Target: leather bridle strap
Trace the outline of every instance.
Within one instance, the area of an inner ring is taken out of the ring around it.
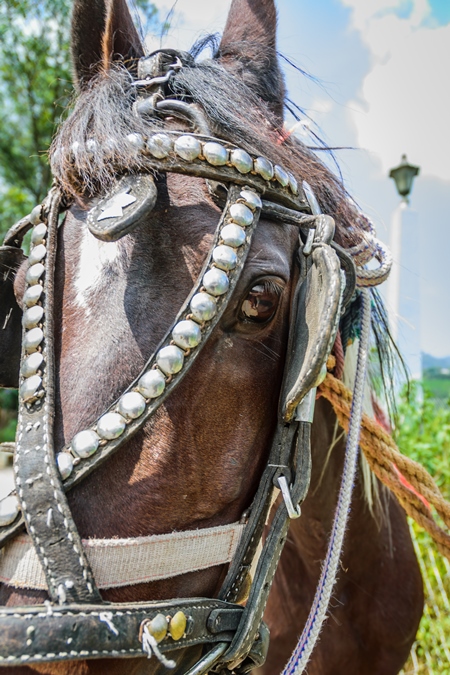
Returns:
[[[42,303],[45,319],[39,328],[28,330],[24,327],[22,362],[32,353],[41,353],[43,360],[40,368],[44,395],[33,404],[20,403],[19,408],[16,450],[14,460],[15,481],[22,512],[46,577],[50,599],[61,604],[68,602],[89,603],[101,601],[89,564],[84,554],[80,538],[69,508],[53,448],[54,390],[54,332],[53,328],[54,274],[60,195],[59,190],[53,189],[44,208],[47,213],[47,231],[43,237],[42,250],[45,254],[45,278],[42,282],[44,290]],[[35,280],[28,275],[28,283]]]

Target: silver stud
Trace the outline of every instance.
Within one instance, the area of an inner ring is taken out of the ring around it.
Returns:
[[[26,277],[26,282],[31,286],[38,283],[41,277],[45,270],[43,263],[38,263],[33,265],[27,270]]]
[[[185,135],[178,137],[174,144],[174,148],[176,153],[182,158],[188,161],[191,161],[199,157],[201,153],[201,144],[199,140],[192,136]]]
[[[287,172],[280,166],[275,164],[274,169],[274,175],[277,181],[284,187],[288,186],[289,182],[289,176]]]
[[[26,333],[23,341],[25,352],[28,354],[35,352],[41,343],[44,337],[43,331],[37,327],[32,329]]]
[[[0,526],[4,527],[11,524],[16,518],[19,512],[19,505],[18,498],[14,495],[10,495],[0,501]]]
[[[163,348],[157,353],[156,361],[158,366],[165,374],[169,375],[178,373],[182,369],[184,361],[184,354],[182,350],[176,346],[170,345]]]
[[[222,145],[218,143],[214,142],[206,142],[203,147],[203,155],[209,164],[216,166],[222,166],[226,164],[228,160],[228,150]]]
[[[21,368],[21,375],[26,378],[28,378],[36,374],[39,369],[42,365],[44,358],[41,352],[34,352],[23,361]]]
[[[229,280],[227,275],[221,270],[214,268],[206,273],[203,278],[203,284],[208,293],[215,296],[220,296],[227,292],[229,285]]]
[[[91,159],[94,157],[98,150],[98,145],[96,140],[94,139],[88,139],[86,143],[86,147],[88,154]]]
[[[66,480],[71,474],[73,470],[74,465],[72,456],[67,452],[59,452],[56,456],[57,465],[62,478],[62,480]]]
[[[289,186],[291,190],[294,195],[298,195],[298,183],[296,179],[291,172],[288,174],[289,178]]]
[[[40,204],[33,208],[33,209],[30,214],[29,219],[29,220],[32,225],[38,225],[41,221],[42,205]]]
[[[261,209],[262,207],[262,201],[259,195],[255,191],[245,189],[241,191],[240,196],[252,210]]]
[[[159,159],[163,159],[169,155],[172,149],[172,139],[166,134],[162,133],[158,133],[148,138],[146,146],[147,149],[152,156]]]
[[[26,307],[30,307],[35,305],[40,299],[43,292],[43,287],[39,284],[29,287],[25,292],[23,298],[23,302]]]
[[[216,265],[221,269],[227,271],[231,270],[235,268],[237,263],[237,257],[236,253],[234,249],[226,245],[218,245],[213,251],[213,259]]]
[[[36,398],[36,393],[42,384],[42,378],[38,375],[33,375],[28,378],[24,380],[19,389],[19,395],[21,399],[25,402],[30,401]]]
[[[126,136],[126,139],[128,143],[134,150],[138,151],[143,149],[144,147],[144,139],[141,133],[131,133]]]
[[[165,379],[163,374],[158,369],[152,369],[144,374],[140,379],[137,386],[139,391],[146,399],[157,398],[162,394],[165,388]]]
[[[251,156],[245,151],[241,149],[236,149],[231,152],[230,158],[230,162],[240,173],[245,174],[250,172],[253,168],[253,160]]]
[[[200,292],[193,296],[190,303],[190,308],[194,317],[200,321],[209,321],[215,316],[217,309],[216,299],[212,296],[204,292]]]
[[[97,433],[102,439],[111,440],[118,438],[125,430],[126,422],[122,415],[114,412],[110,412],[102,416],[97,423]]]
[[[265,180],[269,181],[273,178],[274,174],[274,169],[272,163],[264,157],[258,157],[254,162],[254,171],[260,175]]]
[[[252,224],[254,218],[253,213],[250,208],[243,204],[233,204],[230,208],[230,215],[233,221],[237,224],[243,227],[248,226]]]
[[[43,316],[44,312],[43,308],[39,305],[35,305],[24,312],[22,322],[25,329],[29,329],[33,328],[39,324]]]
[[[234,247],[240,247],[245,243],[246,237],[245,231],[239,226],[233,223],[230,223],[221,229],[220,236],[224,244]]]
[[[183,349],[190,349],[195,347],[201,342],[201,331],[198,324],[191,320],[187,319],[176,324],[172,332],[172,337],[174,342]]]
[[[131,391],[132,392],[125,393],[120,399],[118,405],[118,412],[124,417],[128,419],[136,419],[144,413],[146,406],[145,399],[140,393]]]
[[[46,236],[47,232],[47,228],[44,223],[40,223],[35,226],[32,232],[31,238],[31,242],[33,246],[40,244],[42,244]]]
[[[84,430],[76,434],[72,440],[71,445],[72,450],[75,455],[81,458],[88,458],[96,452],[98,448],[100,439],[96,432],[91,429]]]

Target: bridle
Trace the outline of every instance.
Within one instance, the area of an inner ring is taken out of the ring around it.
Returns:
[[[17,440],[14,461],[16,491],[1,514],[0,543],[1,547],[26,526],[46,577],[50,600],[44,605],[0,609],[0,666],[76,659],[154,655],[166,666],[176,665],[164,655],[187,646],[208,645],[205,655],[185,673],[195,675],[213,670],[244,673],[263,664],[268,648],[268,631],[261,619],[291,519],[298,517],[310,480],[310,435],[316,387],[322,379],[342,311],[355,292],[355,268],[352,259],[333,242],[334,220],[321,214],[311,189],[265,158],[253,156],[225,140],[210,136],[202,111],[183,101],[167,98],[167,87],[174,72],[185,64],[186,55],[165,51],[140,60],[138,68],[136,114],[181,116],[191,121],[195,132],[159,131],[145,138],[131,133],[129,143],[146,158],[146,172],[121,176],[111,190],[91,208],[86,221],[93,236],[106,241],[117,240],[139,225],[153,209],[158,192],[151,173],[175,172],[204,178],[216,200],[225,205],[201,274],[158,348],[129,387],[92,425],[75,435],[55,457],[52,435],[54,414],[53,309],[54,275],[59,217],[69,206],[60,187],[55,184],[44,202],[6,234],[4,246],[17,251],[26,230],[32,229],[25,290]],[[243,536],[217,599],[194,598],[130,604],[102,602],[65,495],[138,432],[186,375],[222,317],[243,270],[261,212],[271,220],[299,226],[298,281],[294,296],[278,422],[268,460],[246,520]],[[284,496],[275,513],[260,554],[253,580],[249,578],[277,487]]]

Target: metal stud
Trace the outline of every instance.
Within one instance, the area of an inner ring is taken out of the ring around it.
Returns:
[[[163,374],[158,369],[152,369],[144,374],[140,379],[137,386],[139,391],[146,399],[157,398],[162,394],[165,388],[165,379]]]
[[[178,373],[182,369],[184,361],[184,352],[177,346],[170,345],[163,348],[158,352],[156,359],[157,365],[165,374],[169,375]]]
[[[32,209],[32,210],[29,217],[29,220],[32,225],[37,225],[41,222],[42,214],[42,205],[40,204],[36,206]]]
[[[129,145],[136,151],[142,150],[144,147],[144,139],[141,133],[131,133],[126,136],[126,139]]]
[[[251,156],[245,151],[241,149],[236,149],[231,152],[230,157],[230,162],[240,173],[244,174],[248,173],[253,170],[253,160]]]
[[[100,439],[96,432],[91,429],[84,430],[76,434],[72,440],[71,445],[71,449],[76,456],[82,458],[87,458],[94,454],[97,450],[99,445]]]
[[[38,375],[33,375],[23,381],[23,383],[20,386],[19,391],[19,395],[21,399],[25,402],[30,401],[36,398],[36,394],[38,390],[42,384],[42,378]]]
[[[43,340],[44,336],[42,329],[37,326],[26,333],[23,341],[25,352],[28,354],[35,352]]]
[[[284,187],[288,186],[289,182],[289,176],[287,172],[280,166],[275,164],[274,169],[274,175],[277,181]]]
[[[262,207],[262,201],[259,195],[255,192],[251,190],[241,190],[240,196],[252,210],[261,209]]]
[[[47,228],[44,223],[40,223],[35,226],[32,232],[31,237],[31,242],[33,246],[35,246],[44,242],[47,232]]]
[[[41,277],[45,270],[43,263],[38,263],[33,265],[27,270],[26,277],[26,282],[31,286],[38,283]]]
[[[182,611],[178,611],[170,620],[169,627],[169,632],[173,640],[177,641],[182,638],[186,630],[187,624],[187,617]]]
[[[56,456],[57,465],[62,478],[62,480],[66,480],[71,474],[73,470],[74,465],[72,456],[67,452],[59,452]]]
[[[246,237],[245,231],[239,226],[233,223],[231,223],[225,226],[224,226],[220,233],[220,237],[225,245],[235,247],[240,247],[245,243]]]
[[[228,150],[222,145],[218,143],[214,142],[206,142],[203,147],[203,155],[209,164],[216,166],[222,166],[226,164],[228,160]]]
[[[291,190],[294,195],[298,195],[298,183],[296,179],[293,175],[292,173],[288,173],[289,181],[289,186]]]
[[[28,378],[36,374],[39,369],[42,365],[44,358],[41,352],[35,352],[24,359],[21,368],[21,375],[26,378]]]
[[[274,174],[274,169],[272,163],[264,157],[258,157],[254,162],[254,171],[260,175],[264,179],[269,181],[273,178]]]
[[[13,495],[9,495],[0,501],[0,526],[4,527],[11,524],[16,518],[19,512],[19,504],[17,496]]]
[[[177,138],[174,144],[174,148],[176,153],[182,158],[188,161],[191,161],[199,157],[201,153],[201,144],[199,140],[192,136],[184,135]]]
[[[252,224],[254,218],[253,213],[250,208],[243,204],[238,203],[234,204],[230,207],[230,215],[233,221],[237,224],[243,227],[248,226]]]
[[[228,291],[229,285],[229,280],[227,275],[221,269],[213,268],[206,273],[203,278],[203,284],[207,292],[214,296],[218,296],[222,295]]]
[[[33,328],[39,324],[43,316],[44,312],[43,307],[39,305],[35,305],[25,311],[23,315],[22,322],[25,329],[29,329]]]
[[[123,416],[113,411],[102,416],[97,423],[97,432],[100,437],[107,440],[112,440],[118,438],[124,432],[126,425],[126,421]]]
[[[213,259],[217,267],[225,271],[229,271],[235,268],[237,263],[237,257],[236,253],[234,249],[226,245],[218,245],[213,251]]]
[[[23,302],[26,307],[30,307],[35,305],[40,299],[43,292],[43,287],[39,284],[29,287],[25,292],[23,298]]]
[[[131,391],[132,392],[125,393],[120,399],[118,405],[118,411],[124,418],[131,419],[136,419],[142,415],[146,407],[145,399],[140,393]]]
[[[215,316],[217,309],[216,299],[212,296],[205,292],[201,292],[194,295],[190,303],[190,308],[193,316],[200,321],[209,321]]]
[[[148,138],[146,145],[148,152],[154,157],[160,159],[167,157],[170,153],[172,149],[172,139],[166,134],[162,133],[158,133]]]
[[[172,336],[174,343],[183,349],[189,349],[194,348],[201,342],[201,331],[199,325],[190,319],[186,319],[176,324],[172,332]]]
[[[168,628],[168,621],[166,617],[161,613],[159,613],[148,623],[146,625],[148,632],[153,636],[157,643],[161,642],[167,634]]]

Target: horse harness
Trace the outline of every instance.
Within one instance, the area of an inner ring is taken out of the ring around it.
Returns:
[[[148,171],[120,177],[111,190],[92,207],[86,220],[93,236],[105,241],[117,240],[145,221],[155,204],[158,192],[152,174],[172,172],[202,177],[223,209],[212,245],[200,275],[169,330],[141,372],[124,393],[90,427],[80,432],[55,455],[53,440],[54,394],[53,315],[54,275],[59,217],[69,207],[59,186],[54,186],[44,202],[9,231],[0,250],[1,271],[0,302],[7,356],[0,356],[1,385],[19,387],[19,412],[14,464],[16,488],[0,508],[0,542],[2,546],[26,527],[44,572],[50,600],[43,605],[0,609],[0,666],[90,658],[154,656],[169,668],[177,666],[165,655],[185,647],[204,645],[204,655],[197,663],[177,664],[178,672],[195,675],[211,671],[244,673],[264,663],[270,637],[262,617],[291,519],[298,517],[310,480],[310,435],[316,387],[320,381],[336,335],[339,319],[355,288],[355,263],[333,242],[334,220],[322,214],[308,184],[298,186],[294,177],[265,158],[254,156],[228,142],[210,135],[204,115],[193,105],[166,96],[170,76],[185,63],[186,55],[165,50],[140,60],[138,67],[136,114],[181,116],[191,122],[194,132],[158,131],[146,138],[130,133],[129,144],[147,157]],[[187,373],[223,314],[240,278],[261,213],[274,222],[290,223],[299,226],[298,280],[293,299],[287,354],[277,425],[268,460],[250,509],[243,517],[245,529],[218,598],[193,598],[129,604],[103,602],[64,495],[138,432]],[[32,229],[22,313],[13,297],[14,272],[25,259],[21,249],[23,235]],[[273,518],[257,562],[253,580],[249,577],[277,488],[283,497]],[[23,329],[20,381],[13,374],[19,371],[18,330],[22,319]]]

